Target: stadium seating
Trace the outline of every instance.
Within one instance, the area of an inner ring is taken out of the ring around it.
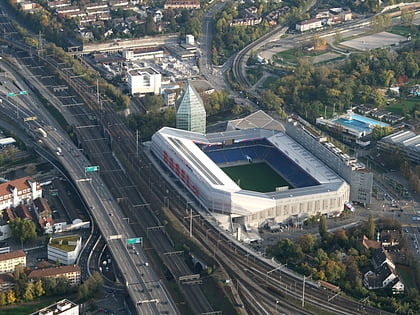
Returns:
[[[312,186],[319,184],[316,180],[294,162],[288,158],[285,154],[273,147],[265,138],[258,141],[248,141],[236,143],[228,146],[220,147],[202,147],[203,151],[208,155],[211,160],[217,164],[231,163],[243,161],[247,161],[249,156],[252,160],[261,161],[265,161],[285,179],[296,188]]]

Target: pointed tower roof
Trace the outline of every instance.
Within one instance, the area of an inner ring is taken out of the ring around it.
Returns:
[[[188,80],[185,88],[182,96],[181,96],[176,115],[176,128],[196,132],[204,134],[206,131],[206,113],[203,101],[198,93]]]

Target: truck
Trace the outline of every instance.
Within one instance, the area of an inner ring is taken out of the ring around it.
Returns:
[[[46,138],[47,137],[47,133],[41,128],[38,128],[38,132],[40,133],[42,137]]]

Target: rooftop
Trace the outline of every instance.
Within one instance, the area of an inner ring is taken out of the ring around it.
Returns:
[[[76,247],[77,241],[81,241],[81,237],[77,235],[73,235],[64,237],[56,238],[51,238],[49,243],[48,246],[51,246],[67,252],[73,251]]]
[[[9,252],[9,253],[0,254],[0,261],[4,261],[6,260],[18,258],[22,257],[26,257],[26,255],[22,250],[18,250],[18,251]]]

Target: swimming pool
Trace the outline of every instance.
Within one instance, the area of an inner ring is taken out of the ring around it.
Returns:
[[[359,115],[353,113],[349,115],[352,119],[339,118],[332,121],[339,124],[346,128],[355,130],[361,132],[369,132],[375,126],[380,126],[382,127],[389,126],[388,124],[372,119]]]

